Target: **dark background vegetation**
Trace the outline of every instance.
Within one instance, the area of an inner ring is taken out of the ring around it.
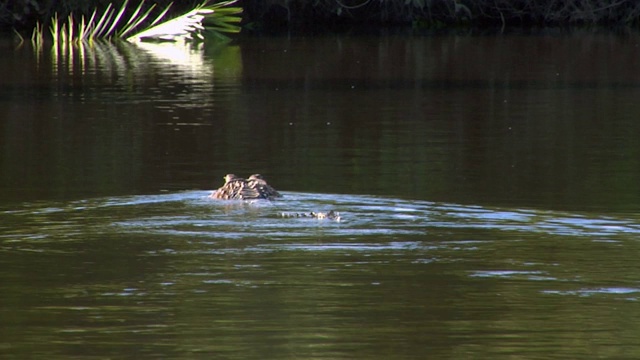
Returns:
[[[247,29],[266,30],[300,28],[329,28],[336,25],[377,26],[399,25],[419,27],[438,27],[456,25],[479,26],[582,26],[590,25],[619,26],[637,25],[640,18],[640,2],[635,0],[241,0],[239,5],[245,9],[244,20]],[[72,12],[88,14],[95,8],[104,8],[110,2],[120,5],[122,0],[61,0],[0,0],[0,29],[6,30],[15,29],[29,31],[38,20],[45,22],[57,11],[62,17]],[[198,0],[176,1],[171,10],[178,13],[203,1]],[[161,6],[169,4],[170,0],[146,0],[149,4],[156,3]],[[132,8],[138,7],[138,1],[134,0],[129,3]]]

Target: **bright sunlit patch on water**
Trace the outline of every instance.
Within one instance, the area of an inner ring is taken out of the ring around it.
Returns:
[[[604,287],[600,288],[571,290],[557,291],[559,290],[546,290],[541,292],[547,294],[564,295],[569,295],[587,297],[599,295],[613,294],[616,295],[640,294],[640,288],[620,287]]]
[[[343,250],[359,252],[371,252],[380,251],[399,250],[404,251],[417,250],[424,251],[439,248],[436,246],[430,246],[420,242],[412,242],[400,242],[378,243],[374,244],[366,243],[356,243],[352,242],[348,243],[318,243],[314,244],[300,243],[277,245],[263,245],[264,248],[271,248],[281,250],[283,249],[288,250],[317,251],[332,251]]]
[[[543,273],[540,271],[527,271],[505,270],[491,270],[489,271],[476,271],[470,274],[471,277],[487,277],[492,278],[490,277],[507,278],[516,278],[525,277],[529,278],[533,275],[537,278]]]

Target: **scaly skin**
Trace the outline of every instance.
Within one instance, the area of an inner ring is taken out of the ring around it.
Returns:
[[[331,211],[325,212],[320,212],[298,213],[281,213],[281,216],[287,218],[315,218],[320,220],[325,219],[334,220],[340,222],[341,218],[338,212]]]
[[[227,174],[224,178],[226,183],[221,187],[212,193],[209,197],[214,199],[231,200],[246,200],[265,199],[272,200],[283,196],[266,182],[260,174],[253,174],[246,180],[233,174]]]

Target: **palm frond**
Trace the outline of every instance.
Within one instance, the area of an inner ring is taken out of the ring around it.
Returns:
[[[194,9],[187,13],[167,21],[163,22],[156,26],[151,25],[146,29],[127,38],[128,41],[136,42],[145,39],[153,39],[167,41],[173,41],[180,39],[194,40],[194,37],[198,39],[203,39],[203,34],[205,27],[202,20],[209,19],[218,19],[211,22],[206,22],[207,27],[211,26],[205,30],[217,32],[239,32],[241,28],[237,25],[242,19],[238,16],[232,16],[242,13],[242,8],[237,7],[233,8],[223,8],[238,1],[234,0],[226,1],[214,4],[210,4],[210,0],[206,0]]]
[[[204,17],[200,12],[200,9],[195,9],[185,14],[164,22],[156,26],[147,29],[127,38],[128,41],[140,41],[143,39],[152,39],[167,40],[171,41],[181,37],[191,38],[191,34],[198,34],[199,31],[203,30],[201,23]]]
[[[109,22],[111,17],[112,11],[112,5],[110,2],[102,15],[99,20],[95,27],[91,33],[90,38],[97,38],[101,37]]]
[[[87,28],[85,24],[85,19],[84,15],[82,15],[80,20],[80,24],[78,26],[78,33],[77,38],[79,41],[83,41],[85,39]]]
[[[74,19],[72,14],[70,14],[67,19],[67,28],[68,34],[67,38],[71,41],[73,41],[74,37],[73,38],[74,32]]]
[[[156,8],[156,4],[153,4],[142,16],[137,16],[141,9],[143,4],[142,1],[125,26],[118,32],[118,36],[123,37],[137,27],[147,19],[152,11]],[[168,10],[168,6],[166,10]]]
[[[54,14],[51,20],[50,31],[54,42],[57,42],[59,38],[58,16],[58,15],[59,14],[55,13]]]
[[[87,39],[92,39],[92,32],[94,28],[94,20],[97,13],[97,9],[94,9],[94,10],[91,16],[87,22],[87,26],[86,33]]]
[[[129,0],[125,0],[122,5],[119,11],[115,17],[111,22],[111,26],[109,28],[105,33],[105,37],[110,37],[116,28],[120,19],[124,13],[126,9]]]
[[[38,21],[32,33],[31,40],[31,42],[35,45],[39,47],[42,46],[43,38],[43,29],[42,31],[43,26]]]
[[[217,15],[208,17],[205,21],[205,27],[211,31],[225,33],[236,33],[240,32],[241,28],[238,24],[241,22],[242,18],[239,16],[242,12],[242,8],[236,7],[228,7],[228,5],[232,4],[236,1],[227,1],[215,4],[215,8],[209,8]]]
[[[206,0],[192,10],[180,16],[165,20],[172,3],[166,6],[154,20],[149,22],[152,14],[156,7],[156,3],[145,9],[145,0],[141,0],[130,16],[124,16],[128,12],[129,0],[125,0],[117,10],[110,2],[102,12],[95,9],[88,19],[83,15],[78,20],[71,13],[64,22],[59,19],[57,13],[51,18],[50,32],[54,42],[79,42],[101,38],[121,38],[132,42],[136,42],[146,39],[153,39],[166,41],[187,40],[204,40],[203,34],[208,31],[220,36],[224,33],[236,33],[240,31],[240,27],[242,8],[230,6],[234,4],[239,0],[229,0],[212,4],[210,0]],[[32,36],[32,42],[42,41],[42,25],[37,24]]]
[[[174,3],[170,3],[163,11],[163,12],[158,15],[155,20],[152,21],[147,28],[149,28],[153,26],[162,20],[172,5]]]

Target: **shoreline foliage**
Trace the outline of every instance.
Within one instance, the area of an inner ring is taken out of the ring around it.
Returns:
[[[602,26],[615,27],[640,25],[640,2],[633,0],[240,0],[237,6],[244,10],[243,28],[250,30],[309,29],[316,30],[328,30],[336,26],[376,27],[397,26],[438,28],[454,26],[494,27],[587,26]],[[74,13],[77,22],[81,21],[79,14],[89,15],[96,8],[104,9],[110,1],[115,1],[115,7],[119,7],[123,0],[93,0],[89,1],[63,0],[57,2],[41,0],[0,0],[0,29],[10,30],[15,29],[22,33],[36,27],[36,22],[47,23],[57,12],[61,20]],[[168,15],[184,14],[197,7],[202,0],[176,1]],[[169,6],[170,0],[146,0],[162,8]]]
[[[472,26],[512,26],[516,27],[601,25],[606,26],[632,26],[640,24],[640,2],[633,0],[312,0],[245,0],[243,4],[248,20],[262,22],[268,27],[281,25],[303,27],[307,24],[338,25],[406,25],[435,27],[463,25]]]

